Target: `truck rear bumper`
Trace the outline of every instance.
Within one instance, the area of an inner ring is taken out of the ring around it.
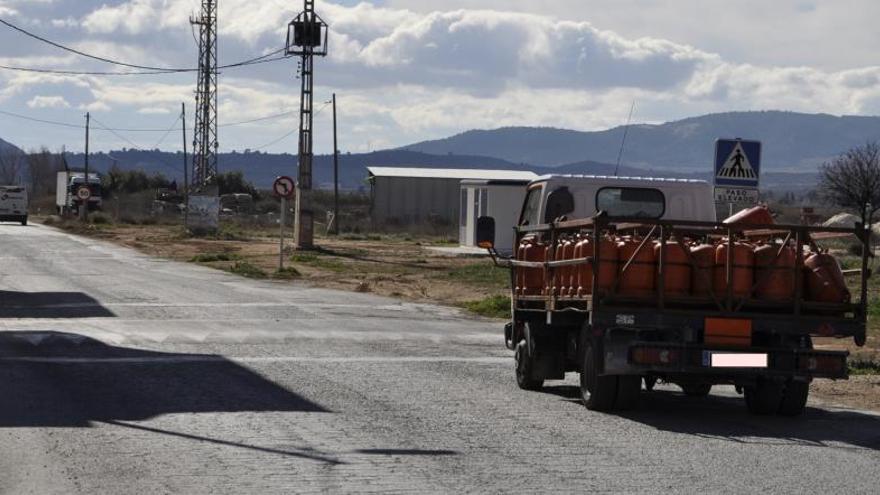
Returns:
[[[0,214],[0,222],[20,222],[27,219],[27,214]]]
[[[847,351],[820,351],[809,349],[771,348],[723,348],[694,344],[637,342],[615,343],[609,340],[604,353],[606,374],[619,374],[698,375],[705,378],[713,377],[720,381],[762,376],[798,377],[804,379],[817,378],[848,379]]]

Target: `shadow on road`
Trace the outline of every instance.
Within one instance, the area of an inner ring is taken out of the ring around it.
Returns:
[[[293,411],[306,412],[329,412],[323,407],[293,393],[252,371],[218,355],[165,353],[111,346],[81,335],[56,332],[0,332],[0,427],[87,427],[93,422],[138,421],[169,413]]]
[[[755,416],[748,413],[742,398],[711,395],[706,398],[692,398],[675,391],[659,390],[648,392],[642,390],[638,409],[617,414],[621,417],[664,431],[724,440],[743,444],[786,445],[880,450],[880,417],[853,411],[831,410],[809,407],[802,416],[793,418],[777,416]],[[568,401],[580,403],[580,392],[577,386],[546,386],[544,391]]]
[[[61,318],[81,318],[114,317],[116,316],[92,297],[80,292],[32,292],[0,291],[0,318],[44,318],[48,319]]]

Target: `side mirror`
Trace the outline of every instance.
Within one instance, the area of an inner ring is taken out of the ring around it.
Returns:
[[[495,221],[493,217],[484,217],[477,218],[476,236],[477,244],[480,248],[489,249],[493,249],[495,241]]]

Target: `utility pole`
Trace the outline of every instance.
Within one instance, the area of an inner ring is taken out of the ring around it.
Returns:
[[[188,162],[187,152],[186,119],[185,102],[181,102],[182,141],[183,151],[183,169],[184,179],[183,183],[184,201],[185,208],[184,209],[184,227],[188,224],[189,195]]]
[[[313,135],[312,131],[313,117],[313,63],[315,55],[322,56],[327,55],[327,25],[314,11],[314,0],[304,0],[304,10],[288,24],[288,29],[285,54],[290,55],[297,55],[301,57],[300,68],[301,94],[298,161],[298,178],[296,186],[295,231],[295,244],[298,249],[309,249],[313,247],[314,214],[312,209],[311,192],[313,185],[313,173],[312,169],[313,155]]]
[[[200,30],[199,47],[199,70],[197,84],[193,150],[193,164],[192,185],[194,190],[201,192],[213,181],[217,172],[217,152],[218,148],[217,117],[218,100],[217,87],[217,21],[216,0],[202,0],[202,9],[199,17],[190,19],[191,24],[198,25]]]
[[[90,114],[88,111],[86,115],[85,140],[84,167],[84,184],[91,192],[91,186],[89,178],[89,141],[90,119]],[[89,198],[81,199],[80,212],[81,221],[86,222],[88,219],[88,212]]]
[[[338,165],[337,125],[336,100],[336,94],[333,93],[332,103],[333,107],[333,144],[334,152],[333,156],[334,168],[334,206],[333,229],[334,234],[339,235],[339,190]]]

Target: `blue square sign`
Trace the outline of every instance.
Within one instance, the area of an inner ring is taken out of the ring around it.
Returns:
[[[761,142],[738,139],[718,139],[716,142],[714,175],[715,185],[735,186],[749,188],[757,188],[759,184],[761,161]]]

